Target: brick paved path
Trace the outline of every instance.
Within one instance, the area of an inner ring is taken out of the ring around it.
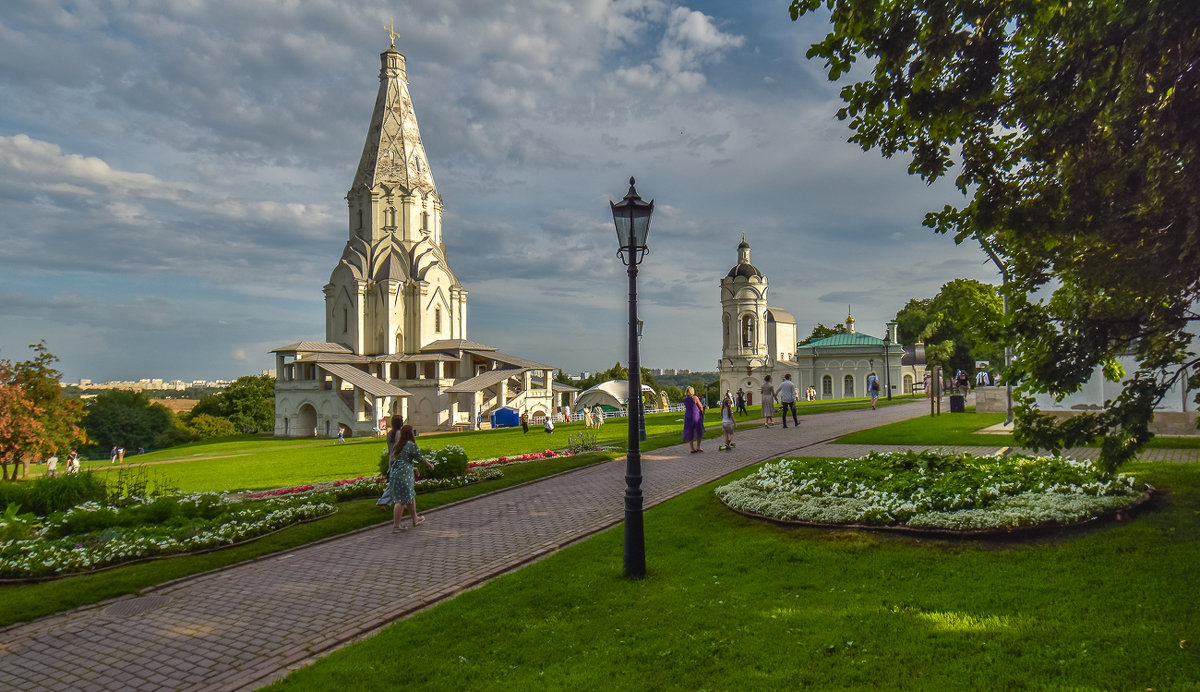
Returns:
[[[370,634],[390,622],[620,522],[623,517],[624,458],[578,470],[428,512],[428,524],[401,534],[390,533],[390,523],[233,567],[145,590],[141,595],[114,600],[0,630],[0,690],[253,690],[355,638]],[[736,450],[719,452],[717,440],[706,440],[703,454],[688,454],[685,444],[643,455],[645,505],[649,507],[760,460],[798,451],[815,456],[865,453],[865,447],[823,443],[851,431],[924,414],[920,401],[868,411],[848,411],[805,417],[800,427],[747,430],[738,434]],[[970,450],[993,453],[996,448]]]

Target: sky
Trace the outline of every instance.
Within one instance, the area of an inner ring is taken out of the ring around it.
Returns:
[[[626,362],[627,282],[608,203],[624,197],[631,174],[643,199],[655,201],[647,256],[639,268],[639,306],[644,325],[641,360],[645,367],[715,371],[720,352],[719,281],[735,263],[743,231],[755,264],[770,280],[769,303],[796,316],[798,333],[842,322],[850,309],[860,332],[883,336],[884,325],[911,298],[931,297],[954,277],[1000,282],[980,250],[922,227],[924,213],[963,199],[952,185],[907,175],[907,158],[886,159],[847,142],[851,130],[836,118],[839,88],[804,52],[830,29],[823,16],[790,20],[787,0],[741,2],[642,0],[301,0],[6,0],[0,19],[0,358],[26,359],[29,344],[45,340],[65,380],[229,379],[275,367],[270,349],[303,340],[324,340],[323,291],[348,236],[346,201],[378,90],[379,54],[390,46],[386,25],[393,20],[425,149],[444,205],[443,236],[453,271],[468,291],[468,339],[577,374]]]

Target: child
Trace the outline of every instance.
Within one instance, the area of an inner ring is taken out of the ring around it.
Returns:
[[[544,425],[544,429],[547,434],[553,433],[554,429],[554,423],[552,414],[547,414]]]
[[[719,450],[729,450],[736,446],[732,441],[732,437],[735,425],[733,414],[733,405],[731,397],[727,396],[721,401],[721,422],[725,437],[725,445],[719,447]]]

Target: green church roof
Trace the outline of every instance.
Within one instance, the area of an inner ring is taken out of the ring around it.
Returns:
[[[850,347],[864,347],[868,346],[882,348],[883,340],[876,337],[861,333],[841,333],[826,338],[815,340],[798,348],[800,349],[811,348]]]

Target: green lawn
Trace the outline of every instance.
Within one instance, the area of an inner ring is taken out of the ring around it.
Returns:
[[[714,690],[851,689],[969,690],[973,689],[1200,690],[1200,571],[1200,465],[1134,464],[1127,469],[1168,491],[1153,510],[1128,521],[1027,541],[955,542],[851,531],[784,528],[743,518],[723,508],[707,485],[648,511],[646,519],[648,579],[630,582],[621,577],[622,531],[616,528],[405,620],[291,675],[272,690],[372,690],[394,683],[417,689],[663,689]]]
[[[973,446],[1002,446],[1014,444],[1011,434],[997,434],[977,433],[980,429],[1003,422],[1006,414],[968,413],[943,413],[938,416],[922,416],[849,434],[839,438],[834,442],[848,444]]]
[[[187,445],[126,458],[124,467],[143,463],[150,476],[158,476],[186,491],[214,491],[273,488],[377,474],[384,438],[352,438],[342,445],[328,439],[306,440],[242,436],[231,440]],[[437,449],[453,444],[462,446],[471,461],[568,447],[568,437],[585,431],[583,422],[556,425],[554,433],[546,434],[539,425],[526,434],[519,428],[432,434],[418,437],[417,442],[423,449]],[[623,451],[627,444],[627,418],[616,418],[595,431],[599,444]],[[648,436],[673,434],[678,442],[682,429],[681,413],[647,415],[646,430]],[[108,473],[120,468],[104,460],[85,464],[85,468]],[[719,411],[710,411],[706,420],[710,428],[719,427]]]

